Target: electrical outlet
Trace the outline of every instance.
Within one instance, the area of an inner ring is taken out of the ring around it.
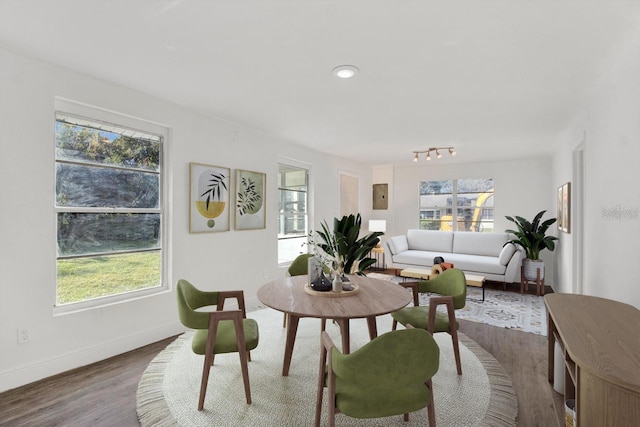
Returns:
[[[30,333],[29,329],[19,329],[21,328],[17,329],[17,342],[18,344],[22,344],[26,343],[30,341]]]
[[[264,279],[268,279],[269,275],[267,270],[266,269],[263,273],[263,277]]]

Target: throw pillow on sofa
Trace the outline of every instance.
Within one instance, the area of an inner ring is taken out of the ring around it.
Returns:
[[[509,262],[514,254],[516,250],[515,245],[511,244],[513,243],[509,243],[504,246],[499,255],[499,263],[502,265],[506,266]]]

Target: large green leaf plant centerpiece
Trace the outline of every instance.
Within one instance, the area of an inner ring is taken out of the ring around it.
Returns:
[[[314,248],[316,253],[329,268],[337,274],[341,275],[345,273],[363,275],[366,269],[375,263],[375,259],[368,257],[371,250],[379,244],[382,232],[374,232],[359,238],[362,220],[360,214],[355,215],[351,214],[340,219],[334,217],[333,231],[330,230],[325,220],[321,225],[321,230],[310,233],[309,243]]]

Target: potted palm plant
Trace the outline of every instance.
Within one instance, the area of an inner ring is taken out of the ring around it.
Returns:
[[[544,278],[544,261],[539,259],[539,255],[542,250],[547,249],[552,252],[555,248],[555,241],[558,237],[545,235],[549,227],[556,222],[557,218],[552,218],[542,221],[542,217],[546,211],[544,210],[537,214],[531,222],[520,216],[506,216],[506,219],[516,224],[518,230],[507,229],[506,233],[512,233],[516,237],[505,244],[512,243],[520,246],[524,249],[526,258],[523,262],[525,279],[535,281],[537,277],[537,270],[540,269],[540,279]]]

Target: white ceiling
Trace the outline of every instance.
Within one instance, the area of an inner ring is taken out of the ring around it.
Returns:
[[[259,128],[289,141],[373,164],[410,164],[413,151],[435,146],[454,145],[459,155],[453,160],[447,155],[437,162],[465,162],[548,154],[555,137],[565,129],[604,69],[609,56],[639,27],[640,2],[636,0],[326,0],[0,0],[0,43],[5,46],[170,101],[209,116],[221,117]],[[340,64],[353,64],[361,70],[352,80],[337,80],[331,70]]]

